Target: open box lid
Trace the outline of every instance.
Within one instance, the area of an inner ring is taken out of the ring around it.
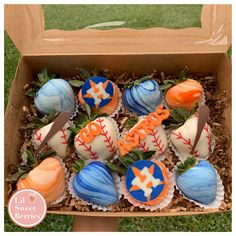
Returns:
[[[123,28],[109,30],[83,29],[72,31],[54,30],[45,30],[44,17],[41,5],[5,5],[5,29],[16,46],[22,55],[64,55],[104,54],[148,54],[171,53],[226,53],[231,43],[231,26],[232,22],[231,15],[231,5],[203,5],[201,17],[201,28],[168,29],[164,28],[154,28],[142,30]]]

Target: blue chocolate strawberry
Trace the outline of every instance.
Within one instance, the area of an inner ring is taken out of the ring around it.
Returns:
[[[217,185],[217,177],[216,172],[213,166],[208,162],[204,160],[200,160],[197,164],[195,157],[189,157],[185,162],[180,164],[177,171],[176,182],[179,188],[186,197],[197,202],[204,204],[210,204],[214,201],[216,197]]]

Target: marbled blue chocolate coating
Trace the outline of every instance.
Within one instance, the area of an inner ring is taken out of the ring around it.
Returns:
[[[75,110],[75,102],[74,93],[69,83],[66,81],[62,79],[51,79],[40,88],[36,94],[35,99],[35,103],[36,107],[40,112],[44,114],[48,114],[54,110],[58,112],[60,112],[64,111],[73,113]]]
[[[134,112],[138,114],[139,115],[146,115],[152,112],[156,109],[156,107],[162,103],[163,99],[163,95],[161,91],[159,90],[159,86],[157,82],[153,80],[148,80],[143,82],[142,81],[139,85],[135,85],[130,88],[126,89],[123,94],[123,102],[126,107],[132,112]]]
[[[88,202],[96,204],[103,206],[107,206],[116,203],[118,200],[118,194],[112,177],[105,165],[100,162],[96,161],[90,163],[81,170],[75,177],[73,181],[73,187],[78,197]]]
[[[217,183],[216,176],[216,172],[212,165],[206,161],[202,160],[198,164],[177,177],[176,181],[178,186],[185,196],[190,199],[194,200],[197,202],[205,204],[209,204],[213,202],[214,201],[216,197]]]

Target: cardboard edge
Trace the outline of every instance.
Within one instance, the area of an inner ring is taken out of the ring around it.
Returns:
[[[231,212],[231,210],[229,210],[221,211],[217,209],[213,209],[211,210],[210,210],[202,212],[186,212],[182,211],[180,212],[87,212],[67,211],[47,211],[48,214],[56,214],[67,215],[82,216],[101,217],[156,217],[175,216],[187,216],[198,215],[216,213],[222,213]]]
[[[27,55],[32,54],[36,55],[51,54],[68,54],[89,53],[115,53],[119,52],[126,53],[138,52],[143,53],[149,52],[159,53],[157,52],[168,53],[173,52],[177,53],[182,52],[186,53],[191,52],[197,52],[201,51],[206,53],[216,51],[225,53],[231,43],[231,5],[203,5],[201,18],[202,28],[169,29],[163,28],[154,28],[141,30],[124,28],[108,30],[85,29],[72,31],[54,30],[44,30],[44,16],[40,5],[5,5],[5,28],[8,33],[17,47],[23,55]],[[170,46],[166,47],[167,43]]]

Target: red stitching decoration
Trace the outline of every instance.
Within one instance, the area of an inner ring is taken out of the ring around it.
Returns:
[[[41,143],[42,141],[42,134],[41,132],[39,136],[38,131],[37,129],[34,134],[36,136],[36,140],[40,141]]]
[[[166,150],[164,143],[162,143],[162,142],[159,135],[157,136],[156,136],[158,132],[158,130],[154,131],[156,132],[152,131],[151,132],[150,134],[153,136],[154,140],[153,138],[152,143],[153,143],[155,147],[157,147],[160,154],[160,155],[164,155]]]
[[[102,130],[100,135],[104,136],[104,142],[108,144],[107,145],[106,147],[110,149],[108,150],[114,154],[116,153],[116,149],[114,145],[114,143],[111,139],[111,136],[108,136],[108,131],[106,131],[103,129],[107,126],[103,125],[102,126],[102,122],[105,120],[103,119],[99,118],[95,121],[99,122],[100,125]]]
[[[190,138],[187,139],[183,137],[181,133],[179,132],[178,134],[172,131],[172,134],[176,136],[176,140],[177,139],[183,140],[183,144],[189,147],[187,148],[191,150],[192,150],[192,146],[193,146],[191,142]],[[195,157],[199,157],[200,155],[198,151],[198,150],[195,149],[193,153],[193,154]]]
[[[63,128],[59,131],[61,131],[63,135],[60,137],[65,140],[61,143],[63,144],[68,144],[67,135],[65,132],[66,130],[67,129]]]
[[[137,147],[142,149],[144,152],[149,151],[149,148],[150,147],[146,146],[146,142],[144,142],[142,143],[139,139],[139,143]]]
[[[207,124],[206,123],[203,129],[207,132],[208,146],[209,153],[211,153],[211,135],[210,130]]]
[[[78,142],[77,141],[79,142],[79,146],[83,146],[84,147],[84,151],[89,152],[89,154],[91,158],[91,159],[95,160],[99,158],[96,152],[93,152],[91,146],[87,146],[85,142],[80,140],[79,136],[76,136],[74,140],[74,142]]]

